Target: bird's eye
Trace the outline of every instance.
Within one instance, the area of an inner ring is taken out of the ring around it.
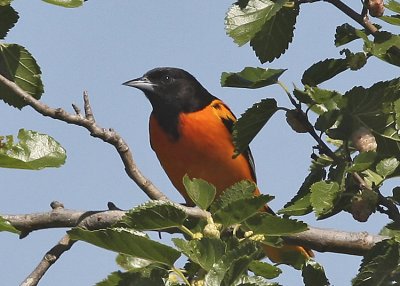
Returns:
[[[165,75],[163,78],[163,82],[165,83],[169,83],[172,82],[172,77],[168,75]]]

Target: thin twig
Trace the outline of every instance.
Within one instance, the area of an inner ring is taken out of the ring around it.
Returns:
[[[40,280],[47,271],[60,257],[64,253],[70,249],[76,241],[70,239],[68,235],[64,235],[60,241],[46,253],[42,259],[36,267],[20,285],[23,286],[37,286]]]

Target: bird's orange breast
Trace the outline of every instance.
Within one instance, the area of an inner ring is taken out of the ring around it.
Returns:
[[[235,183],[245,179],[255,181],[253,177],[250,165],[246,157],[241,155],[233,159],[234,149],[231,134],[224,124],[220,115],[221,111],[216,110],[212,105],[210,105],[199,111],[188,113],[180,113],[178,120],[179,139],[174,139],[170,136],[162,129],[154,115],[150,116],[150,137],[151,145],[157,156],[162,166],[173,184],[184,197],[189,204],[190,200],[186,194],[182,181],[184,175],[187,174],[191,178],[201,178],[211,183],[217,187],[217,196],[225,189]]]

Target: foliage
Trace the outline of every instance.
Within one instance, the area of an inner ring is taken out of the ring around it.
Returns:
[[[235,145],[235,156],[246,151],[249,144],[278,111],[285,111],[288,124],[297,133],[307,133],[316,141],[309,172],[295,196],[278,212],[282,217],[259,211],[273,198],[266,195],[254,196],[255,184],[247,181],[237,182],[216,199],[216,187],[201,179],[183,178],[183,183],[190,198],[200,209],[209,211],[210,215],[207,219],[192,218],[177,205],[161,201],[151,201],[130,210],[118,224],[110,228],[93,230],[74,228],[68,231],[69,236],[118,253],[117,262],[124,270],[114,272],[97,284],[102,286],[115,285],[206,285],[278,285],[270,280],[279,276],[282,271],[278,266],[261,261],[265,245],[279,248],[283,245],[282,237],[307,230],[307,224],[289,217],[306,215],[312,212],[320,220],[348,211],[357,221],[366,221],[375,211],[388,214],[389,222],[381,233],[392,238],[376,244],[364,257],[357,275],[352,281],[352,285],[397,285],[399,278],[399,221],[395,220],[400,202],[400,187],[394,187],[391,196],[384,196],[382,190],[384,183],[400,174],[400,77],[377,82],[368,87],[358,86],[342,91],[324,89],[321,85],[341,74],[362,69],[375,58],[393,66],[400,66],[400,36],[384,30],[381,26],[361,21],[364,29],[358,29],[346,23],[337,27],[334,39],[335,47],[342,47],[354,41],[362,42],[362,49],[353,51],[348,47],[338,52],[341,56],[322,59],[312,65],[298,78],[304,86],[289,90],[279,79],[286,69],[274,69],[258,67],[245,67],[241,72],[224,72],[221,76],[221,86],[259,90],[277,83],[289,98],[291,107],[278,106],[278,98],[266,98],[250,107],[233,126],[233,141]],[[302,1],[240,0],[230,6],[225,18],[226,33],[239,46],[249,43],[260,63],[272,62],[284,54],[292,41]],[[48,167],[58,167],[64,164],[66,157],[64,148],[51,137],[37,132],[20,129],[17,144],[11,135],[0,137],[0,167],[38,170]],[[18,44],[0,42],[0,73],[34,98],[40,99],[44,91],[40,67],[28,50]],[[330,285],[322,266],[311,259],[303,261],[300,267],[305,285]],[[10,6],[11,0],[0,0],[0,39],[4,39],[19,19],[19,14]],[[29,104],[29,98],[21,99],[6,85],[0,83],[0,99],[9,105],[20,109]],[[392,14],[379,17],[385,25],[400,26],[400,3],[390,0],[384,5]],[[163,244],[149,237],[149,231],[174,233],[171,246]],[[47,3],[70,8],[83,6],[84,0],[42,0]],[[9,223],[0,217],[0,231],[20,232]],[[176,262],[182,255],[187,259],[183,268]],[[368,12],[368,2],[363,0],[359,9]],[[290,264],[294,257],[288,257],[285,263]],[[348,10],[340,9],[349,16]],[[316,118],[313,123],[309,118]]]

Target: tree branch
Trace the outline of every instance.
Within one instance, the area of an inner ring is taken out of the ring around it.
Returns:
[[[76,241],[70,239],[68,235],[64,235],[60,241],[46,253],[42,259],[36,267],[32,272],[19,286],[36,286],[47,271],[60,257],[62,254],[70,249]]]
[[[116,210],[90,211],[75,211],[62,208],[58,208],[48,212],[30,214],[14,215],[2,215],[2,217],[9,221],[16,229],[23,231],[31,231],[50,228],[69,228],[78,226],[92,230],[106,228],[111,226],[117,222],[125,215],[126,211]],[[329,229],[325,229],[310,227],[308,231],[283,237],[288,244],[304,245],[320,252],[329,252],[342,253],[356,255],[363,255],[367,251],[372,248],[375,243],[388,238],[384,236],[372,235],[365,232],[348,232]]]

